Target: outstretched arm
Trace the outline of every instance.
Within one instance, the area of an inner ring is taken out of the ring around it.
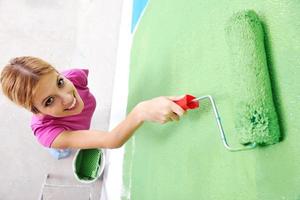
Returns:
[[[183,115],[184,111],[182,108],[172,101],[181,98],[179,97],[158,97],[153,99],[139,103],[127,116],[119,125],[109,132],[94,130],[88,130],[66,131],[62,133],[56,138],[52,144],[52,148],[117,148],[121,147],[134,133],[145,121],[157,122],[163,124],[169,121],[175,120],[179,120],[179,117]]]

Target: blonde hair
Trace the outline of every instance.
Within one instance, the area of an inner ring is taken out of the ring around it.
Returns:
[[[23,57],[17,57],[11,60],[3,69],[1,73],[1,77],[0,79],[3,93],[12,101],[17,104],[29,110],[34,113],[38,113],[38,110],[34,107],[33,102],[33,97],[35,88],[38,82],[42,76],[57,70],[48,63],[36,57],[25,56]]]

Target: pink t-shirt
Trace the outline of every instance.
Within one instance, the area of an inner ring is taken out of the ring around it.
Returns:
[[[84,103],[84,109],[80,114],[71,116],[56,118],[58,117],[46,116],[42,116],[33,115],[31,123],[31,127],[33,132],[37,139],[42,145],[46,147],[50,147],[55,138],[61,133],[66,130],[86,130],[90,128],[91,119],[95,109],[96,105],[96,101],[94,97],[90,92],[87,86],[88,82],[88,69],[72,69],[67,71],[62,72],[63,75],[73,83],[82,99]]]

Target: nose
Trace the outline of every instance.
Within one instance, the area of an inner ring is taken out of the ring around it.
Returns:
[[[69,92],[70,93],[64,92],[60,93],[59,95],[62,100],[62,105],[67,107],[71,105],[74,99],[73,93]]]

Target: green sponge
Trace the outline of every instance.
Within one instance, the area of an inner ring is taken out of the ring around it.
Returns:
[[[96,180],[99,176],[101,170],[103,170],[103,161],[104,163],[103,155],[102,151],[99,149],[80,149],[75,156],[73,165],[74,167],[74,172],[77,179],[81,181],[85,181],[87,182]]]
[[[270,79],[269,75],[264,44],[264,34],[262,26],[258,17],[255,12],[251,10],[236,13],[229,21],[226,28],[226,37],[228,45],[230,49],[230,55],[233,63],[232,67],[233,77],[232,75],[233,90],[235,93],[234,104],[235,126],[236,130],[240,137],[240,143],[245,144],[255,142],[258,144],[265,145],[273,144],[279,142],[280,138],[280,133],[277,116],[273,100]]]

